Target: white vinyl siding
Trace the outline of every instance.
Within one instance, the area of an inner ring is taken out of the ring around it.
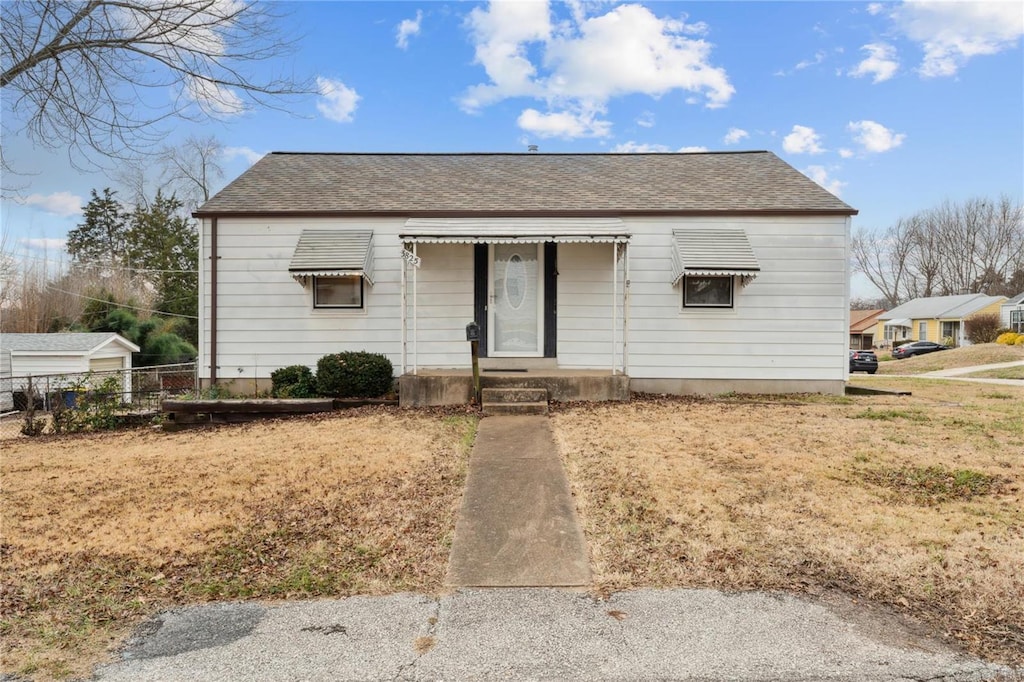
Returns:
[[[848,333],[848,218],[838,217],[627,218],[630,298],[628,375],[635,378],[694,379],[843,380],[846,374]],[[224,379],[267,377],[273,369],[296,363],[313,367],[322,355],[343,350],[364,350],[386,354],[399,372],[401,359],[401,246],[399,237],[405,218],[222,218],[218,219],[218,376]],[[473,246],[468,244],[419,244],[416,252],[423,262],[417,273],[416,344],[413,333],[413,267],[408,267],[408,370],[418,349],[418,367],[450,368],[471,366],[465,327],[473,318]],[[611,244],[558,244],[557,279],[557,362],[559,367],[609,369],[612,361],[612,248]],[[757,278],[745,285],[734,279],[733,308],[682,308],[681,284],[671,285],[673,228],[743,228],[761,268]],[[288,274],[288,265],[302,229],[370,229],[374,235],[374,284],[365,283],[363,309],[313,309],[311,285],[302,286]],[[209,219],[202,221],[200,374],[209,377]],[[615,301],[617,361],[621,364],[624,274],[620,263]]]
[[[559,366],[565,368],[610,368],[612,353],[612,244],[559,244],[557,248],[557,357]],[[621,343],[621,306],[622,284],[620,280],[617,304],[619,311],[619,339]]]
[[[628,375],[642,379],[714,379],[843,380],[845,375],[848,328],[847,218],[843,217],[752,217],[748,218],[635,218],[625,221],[632,235],[629,248],[630,266],[630,318]],[[734,307],[721,309],[681,308],[679,286],[670,286],[672,229],[678,227],[732,227],[744,229],[761,269],[756,278],[745,286],[734,283]]]
[[[267,377],[272,370],[295,363],[314,367],[321,356],[342,351],[364,351],[385,353],[399,373],[401,362],[401,248],[398,235],[405,219],[266,218],[219,218],[218,223],[218,377],[225,379]],[[419,367],[468,366],[470,360],[464,329],[473,317],[473,253],[471,245],[418,245],[418,254],[424,261],[416,276]],[[289,275],[288,267],[302,229],[371,229],[374,234],[374,284],[364,283],[362,308],[314,308],[311,281],[304,286]],[[210,293],[209,278],[210,248],[210,219],[204,219],[202,235],[202,276],[200,286],[203,319],[200,329],[200,376],[209,376]],[[413,268],[408,266],[408,362],[411,367],[413,347]]]

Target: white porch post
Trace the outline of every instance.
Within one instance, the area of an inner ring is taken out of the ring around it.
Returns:
[[[413,375],[418,374],[418,276],[418,264],[413,271]],[[413,242],[413,259],[414,263],[418,263],[418,242]]]
[[[623,242],[624,279],[623,308],[623,335],[622,368],[623,374],[628,374],[628,339],[630,310],[629,306],[630,302],[630,288],[629,267],[628,242]]]
[[[400,375],[405,375],[407,366],[407,263],[404,257],[401,260],[401,366],[401,370]],[[404,241],[401,245],[403,253],[406,248]]]
[[[611,371],[614,376],[616,372],[617,338],[617,299],[618,295],[617,290],[617,265],[618,245],[618,241],[613,241],[612,258],[612,273],[613,283],[612,306],[612,323],[611,330],[612,346]]]

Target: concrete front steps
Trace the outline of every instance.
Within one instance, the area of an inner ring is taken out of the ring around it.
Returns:
[[[481,388],[481,399],[483,414],[487,416],[532,415],[546,415],[548,411],[548,391],[543,388]]]
[[[547,393],[547,399],[555,402],[592,401],[628,401],[630,397],[630,378],[626,375],[594,370],[553,370],[544,368],[517,371],[485,370],[480,373],[481,389],[544,389]],[[464,369],[421,369],[418,374],[405,374],[400,377],[400,404],[404,407],[471,404],[475,399],[472,371]]]

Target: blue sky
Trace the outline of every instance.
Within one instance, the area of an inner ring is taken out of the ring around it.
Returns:
[[[287,101],[287,111],[230,109],[204,125],[183,122],[170,127],[166,140],[171,145],[191,134],[218,136],[228,152],[223,162],[228,182],[266,151],[523,151],[532,143],[545,152],[604,152],[769,149],[860,210],[853,227],[884,228],[898,218],[949,200],[1005,194],[1019,200],[1024,192],[1024,2],[873,2],[554,3],[517,1],[512,3],[374,2],[287,3],[287,25],[302,36],[295,54],[271,67],[309,76],[320,93]],[[53,258],[92,189],[117,185],[101,173],[76,172],[65,153],[35,148],[18,131],[18,117],[4,96],[4,153],[10,166],[28,174],[15,178],[19,194],[5,197],[0,213],[7,249],[30,255],[43,245]],[[872,293],[863,282],[854,281],[854,296]]]

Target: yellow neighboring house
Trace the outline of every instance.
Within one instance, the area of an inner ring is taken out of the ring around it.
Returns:
[[[999,316],[1001,305],[1008,299],[1004,296],[990,296],[982,294],[965,294],[914,299],[888,311],[879,316],[874,337],[888,347],[906,340],[924,340],[950,344],[960,346],[969,344],[963,334],[963,323],[965,319],[980,313],[993,313]]]

